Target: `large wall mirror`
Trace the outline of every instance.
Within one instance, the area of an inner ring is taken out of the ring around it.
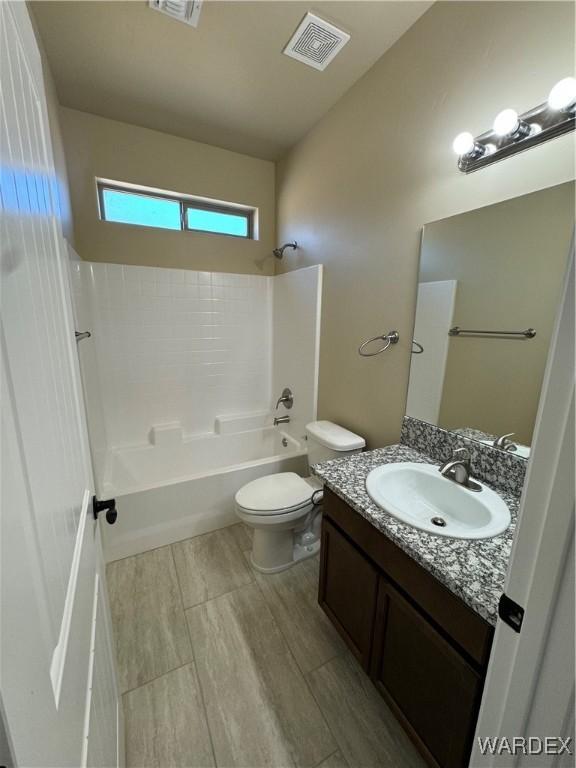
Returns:
[[[425,225],[423,231],[413,349],[407,405],[407,415],[491,444],[500,437],[499,446],[519,456],[528,457],[550,341],[561,296],[574,220],[574,183],[570,182]]]

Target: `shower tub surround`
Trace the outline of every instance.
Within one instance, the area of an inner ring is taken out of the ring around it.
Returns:
[[[234,495],[239,488],[250,481],[271,473],[292,471],[302,475],[306,469],[306,445],[271,427],[221,435],[215,434],[188,439],[178,444],[161,448],[149,446],[111,451],[108,474],[103,489],[104,497],[116,497],[119,514],[114,526],[105,526],[103,530],[107,560],[114,560],[218,529],[238,522],[234,509]]]
[[[233,500],[236,490],[252,479],[278,471],[306,471],[304,425],[316,417],[316,408],[322,267],[311,267],[276,277],[190,271],[74,261],[71,265],[78,329],[92,331],[92,339],[81,342],[79,349],[98,496],[117,498],[119,516],[115,526],[104,526],[105,556],[110,561],[236,522]],[[293,389],[295,401],[290,424],[272,427],[274,404],[284,385]]]
[[[400,444],[316,465],[312,470],[333,491],[487,621],[496,625],[498,602],[503,591],[514,534],[526,462],[515,457],[508,457],[504,452],[448,432],[415,419],[405,417]],[[473,475],[500,494],[508,506],[511,514],[511,525],[499,536],[482,540],[464,540],[438,536],[421,531],[401,522],[374,504],[367,493],[365,485],[366,477],[372,469],[383,464],[401,462],[413,462],[433,464],[444,461],[451,456],[454,448],[465,446],[471,449]]]

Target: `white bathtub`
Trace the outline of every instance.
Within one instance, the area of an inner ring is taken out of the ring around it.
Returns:
[[[185,440],[173,445],[147,446],[111,450],[107,458],[105,476],[98,489],[100,498],[116,497],[118,516],[115,525],[102,524],[106,559],[110,561],[214,530],[238,522],[234,510],[234,495],[241,486],[254,479],[271,473],[290,471],[307,474],[306,451],[305,446],[286,434],[272,427],[231,434],[212,434]]]

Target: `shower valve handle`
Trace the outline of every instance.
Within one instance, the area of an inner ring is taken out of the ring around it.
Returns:
[[[94,519],[97,520],[100,512],[106,511],[106,521],[110,524],[114,524],[117,518],[116,499],[99,500],[93,495],[92,506]]]
[[[293,392],[287,387],[283,389],[281,397],[277,401],[275,408],[275,410],[278,410],[280,404],[282,403],[286,409],[292,409],[294,402]]]

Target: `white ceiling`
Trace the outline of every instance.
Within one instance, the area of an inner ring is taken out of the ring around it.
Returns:
[[[430,6],[431,2],[368,0],[317,0],[306,4],[295,0],[225,1],[205,0],[197,29],[152,11],[144,0],[115,1],[73,0],[50,2],[43,0],[31,4],[45,46],[61,105],[268,159],[276,159],[300,139],[320,118]],[[350,41],[323,73],[280,53],[307,11],[311,10],[352,35]]]

